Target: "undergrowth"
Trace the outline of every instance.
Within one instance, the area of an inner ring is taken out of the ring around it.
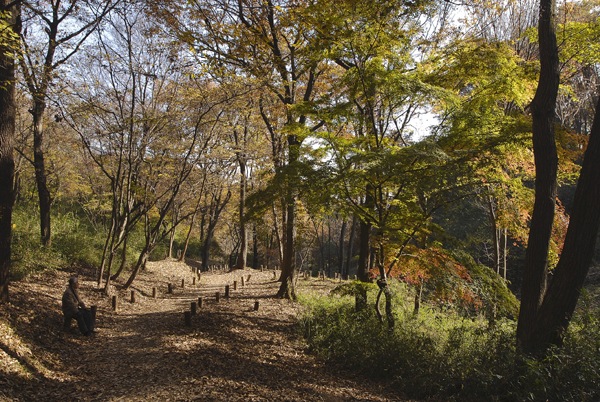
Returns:
[[[98,217],[92,222],[85,213],[69,204],[65,205],[58,204],[53,207],[51,219],[52,235],[51,243],[48,247],[41,245],[41,239],[39,223],[39,211],[34,204],[25,202],[16,205],[13,211],[12,254],[11,280],[20,280],[31,274],[45,270],[70,269],[81,267],[92,267],[97,269],[100,265],[108,231],[109,217],[105,217],[106,224],[102,225],[102,217]],[[129,236],[126,258],[126,267],[133,267],[137,261],[144,244],[143,226],[138,225]],[[167,235],[157,246],[150,255],[149,261],[164,259],[168,252],[169,239]],[[186,256],[193,258],[200,248],[195,238],[190,244]],[[179,230],[175,239],[175,250],[183,247],[185,231]],[[116,272],[121,262],[121,252],[119,248],[112,265],[112,273]]]
[[[544,360],[534,360],[520,354],[515,349],[516,322],[507,319],[499,320],[492,325],[482,316],[464,316],[450,309],[444,311],[428,306],[422,306],[417,317],[413,316],[413,306],[405,285],[396,283],[394,287],[396,324],[391,330],[385,325],[381,325],[372,304],[365,311],[355,312],[354,298],[341,296],[322,296],[306,293],[300,295],[299,300],[308,307],[300,320],[300,328],[313,352],[361,371],[370,376],[387,379],[412,398],[441,398],[445,400],[468,401],[488,400],[497,401],[594,401],[600,399],[600,314],[587,295],[583,296],[576,316],[573,320],[563,348],[552,349]],[[369,301],[375,300],[375,290],[368,294]]]
[[[39,224],[39,213],[33,206],[20,204],[15,207],[12,218],[13,224],[11,279],[19,280],[30,274],[46,270],[64,269],[81,266],[86,267],[96,267],[100,264],[107,231],[103,226],[95,227],[85,218],[72,211],[63,211],[58,206],[53,209],[51,218],[52,236],[51,244],[47,247],[42,245]],[[127,255],[127,264],[131,265],[136,261],[138,249],[137,245],[141,240],[137,234],[130,242],[131,246]]]

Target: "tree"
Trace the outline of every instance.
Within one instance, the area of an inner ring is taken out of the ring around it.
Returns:
[[[117,3],[113,0],[101,2],[82,0],[65,3],[59,0],[51,2],[39,1],[23,1],[25,28],[21,36],[22,50],[19,60],[22,73],[32,101],[30,112],[33,118],[32,130],[33,136],[34,165],[39,198],[41,243],[47,246],[51,244],[50,210],[52,199],[47,183],[47,176],[44,153],[44,137],[43,118],[50,89],[56,78],[56,71],[76,53],[106,15]],[[48,37],[46,41],[40,41],[44,34]]]
[[[18,44],[17,36],[20,32],[21,27],[20,20],[20,7],[18,3],[8,0],[1,0],[0,5],[0,303],[7,303],[9,299],[9,291],[8,287],[11,262],[12,212],[14,201],[14,171],[13,144],[15,132],[15,120],[16,116],[15,97],[15,50]]]
[[[203,242],[202,251],[202,270],[207,271],[210,264],[210,251],[219,219],[223,210],[228,203],[232,195],[231,191],[223,181],[224,177],[215,172],[214,171],[213,176],[214,182],[208,186],[206,198],[207,201],[206,212],[205,212],[208,217],[208,224],[204,238],[200,240]],[[214,169],[221,172],[222,166],[216,165]]]
[[[539,40],[541,69],[538,90],[531,107],[534,120],[534,130],[538,126],[534,134],[534,151],[536,158],[536,180],[536,202],[534,206],[534,217],[538,208],[541,217],[535,226],[532,218],[522,292],[521,308],[517,333],[517,345],[527,353],[543,356],[551,345],[561,346],[592,259],[600,222],[600,206],[597,201],[600,194],[600,106],[597,102],[588,144],[584,157],[577,186],[569,225],[560,259],[553,273],[550,285],[546,287],[548,279],[547,265],[548,253],[546,244],[551,234],[551,225],[547,222],[554,211],[556,179],[554,164],[557,157],[553,129],[555,104],[559,78],[559,58],[555,35],[553,1],[540,0]]]
[[[537,315],[546,291],[548,268],[548,255],[556,202],[558,158],[554,133],[555,108],[559,83],[559,62],[555,31],[555,0],[540,0],[540,17],[538,29],[540,52],[540,75],[537,90],[530,106],[533,120],[533,147],[536,167],[535,198],[526,253],[524,273],[521,291],[521,306],[517,331],[517,344],[528,352],[535,349],[533,336]]]
[[[426,1],[414,3],[373,1],[358,4],[354,2],[334,2],[329,7],[320,2],[312,7],[310,17],[319,32],[319,45],[326,49],[326,54],[341,70],[336,78],[343,83],[342,93],[315,106],[317,115],[329,122],[347,124],[354,136],[351,146],[344,137],[328,136],[339,157],[339,175],[346,178],[355,174],[352,180],[362,175],[362,192],[356,188],[340,190],[359,222],[359,245],[358,280],[365,282],[371,281],[370,270],[376,265],[380,267],[381,283],[386,284],[384,265],[387,259],[384,252],[389,233],[385,233],[393,209],[392,204],[398,202],[395,198],[403,184],[394,189],[387,172],[380,174],[378,168],[370,169],[395,152],[399,156],[398,148],[409,146],[410,128],[409,124],[427,98],[428,88],[422,83],[413,53],[422,32],[417,20],[428,15],[431,3]],[[366,300],[366,291],[357,298],[357,307],[361,307],[361,300]],[[414,41],[404,41],[405,37],[411,37]],[[390,297],[385,284],[386,298]],[[358,181],[352,181],[352,186],[357,185]],[[328,14],[326,18],[323,14],[324,9]]]
[[[181,7],[181,13],[187,13],[188,20],[183,17],[173,23],[181,37],[190,42],[215,71],[226,74],[247,76],[259,82],[266,92],[270,92],[278,101],[284,117],[283,128],[276,132],[277,127],[267,114],[261,113],[265,125],[273,136],[285,138],[286,151],[285,170],[283,164],[276,167],[277,173],[286,177],[283,194],[284,228],[281,285],[276,296],[294,299],[296,215],[297,192],[296,188],[297,178],[296,165],[300,157],[300,148],[304,139],[311,129],[307,114],[293,110],[294,105],[312,100],[315,95],[315,86],[320,74],[320,60],[313,47],[314,29],[298,16],[305,6],[303,2],[280,1],[230,0],[194,2],[190,8]],[[186,20],[190,23],[189,27],[183,26]]]
[[[550,345],[561,346],[568,326],[573,314],[592,260],[600,224],[600,204],[598,200],[600,196],[600,101],[596,106],[596,111],[576,190],[572,213],[561,256],[553,274],[552,279],[539,308],[532,328],[528,327],[531,332],[518,339],[520,345],[526,352],[544,353]]]

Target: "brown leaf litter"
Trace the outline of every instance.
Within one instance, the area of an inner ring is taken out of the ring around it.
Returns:
[[[94,272],[80,272],[80,293],[88,305],[97,305],[98,335],[83,338],[74,322],[70,329],[64,329],[60,303],[70,273],[61,271],[47,273],[10,284],[11,303],[0,306],[0,401],[332,401],[394,401],[405,400],[385,384],[370,380],[310,354],[297,333],[295,322],[301,306],[290,301],[272,298],[280,284],[273,279],[273,271],[260,272],[252,269],[203,273],[196,285],[192,284],[193,273],[190,265],[169,260],[148,263],[129,290],[120,289],[126,278],[119,278],[110,293],[118,297],[117,311],[112,310],[111,299],[95,286]],[[184,313],[201,296],[204,304],[193,317],[191,327],[184,326]],[[299,286],[320,286],[323,282],[299,279]],[[224,298],[225,285],[230,285],[230,298]],[[152,297],[152,287],[157,287],[157,298]],[[173,293],[167,293],[168,283],[172,283]],[[131,289],[135,292],[135,303],[131,303]],[[259,311],[254,311],[254,302],[259,301]],[[218,290],[222,299],[217,303],[215,297]],[[233,290],[233,281],[237,281],[237,290]]]

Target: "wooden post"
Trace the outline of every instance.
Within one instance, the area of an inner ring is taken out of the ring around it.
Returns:
[[[220,292],[216,292],[215,297],[215,299],[217,303],[220,302]]]
[[[233,290],[236,291],[237,289],[237,281],[234,281],[233,284]]]
[[[181,288],[185,288],[185,281],[183,278],[181,281]]]
[[[114,295],[112,297],[112,307],[113,311],[116,311],[117,309],[117,297],[118,296]]]
[[[349,275],[346,275],[345,278],[346,281],[350,280],[349,279]]]
[[[241,286],[245,286],[245,283],[243,275],[241,278]]]
[[[131,290],[131,303],[135,303],[136,301],[135,291],[133,290]]]
[[[155,298],[157,297],[157,288],[155,287],[153,287],[152,293],[152,297]]]
[[[230,296],[230,287],[231,286],[227,285],[225,287],[225,298],[229,298]]]
[[[247,280],[246,278],[246,282],[250,282],[251,275],[248,275]]]
[[[93,321],[94,320],[96,319],[97,310],[97,306],[93,305],[90,306],[90,308]]]
[[[203,299],[204,298],[200,297],[198,299],[198,307],[199,309],[203,307]]]
[[[357,275],[354,275],[354,279],[356,282],[357,279]]]
[[[197,303],[195,302],[191,302],[191,314],[194,315],[197,313]]]
[[[168,283],[168,289],[167,293],[170,293],[168,294],[172,293],[172,284],[170,283]]]
[[[195,286],[196,284],[196,277],[193,277],[192,280],[192,285]]]
[[[259,309],[259,301],[255,301],[254,306],[254,311],[258,311]]]
[[[186,311],[185,310],[184,315],[185,326],[190,327],[191,327],[191,313],[190,311]]]
[[[260,270],[262,272],[264,272],[264,267],[265,266],[261,265]]]

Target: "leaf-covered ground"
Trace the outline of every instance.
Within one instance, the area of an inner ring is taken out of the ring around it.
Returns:
[[[0,401],[333,401],[386,401],[403,399],[384,384],[368,380],[309,354],[296,332],[295,319],[301,306],[290,302],[272,298],[278,287],[272,271],[259,272],[254,270],[204,273],[196,285],[192,285],[193,272],[189,265],[172,261],[150,262],[134,283],[135,303],[131,303],[131,292],[111,288],[118,297],[118,311],[112,311],[111,300],[95,287],[94,272],[80,272],[81,294],[88,305],[96,305],[98,335],[83,338],[73,321],[72,329],[64,329],[60,303],[68,279],[73,273],[56,271],[11,284],[9,305],[0,305]],[[203,306],[192,318],[192,327],[184,326],[184,313],[198,297],[203,297]],[[314,279],[308,281],[300,279],[299,286],[325,289],[332,284]],[[227,283],[231,289],[231,297],[216,302],[215,294],[218,290],[222,296]],[[173,284],[173,293],[167,293],[168,282]],[[157,287],[157,298],[152,297],[152,287]],[[259,301],[259,311],[254,311],[255,301]],[[233,281],[238,281],[237,290],[233,290]],[[242,275],[246,283],[241,285]]]

